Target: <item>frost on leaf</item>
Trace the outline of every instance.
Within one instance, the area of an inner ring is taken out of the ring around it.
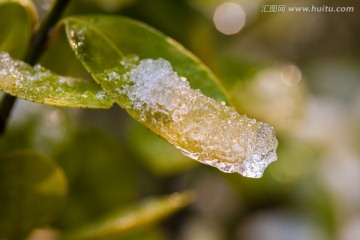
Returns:
[[[39,65],[31,66],[21,61],[12,59],[6,52],[0,52],[0,90],[17,97],[27,100],[45,104],[72,107],[99,108],[110,108],[114,101],[94,82],[81,79],[60,76],[55,74]]]
[[[119,105],[126,109],[132,116],[181,150],[185,155],[198,161],[215,167],[225,172],[238,172],[244,176],[257,178],[262,176],[265,169],[269,164],[277,159],[276,153],[277,141],[273,128],[266,124],[239,114],[234,108],[221,104],[203,94],[199,91],[191,88],[186,78],[180,77],[173,70],[169,62],[163,59],[145,59],[135,65],[133,61],[129,63],[123,62],[123,66],[130,69],[127,73],[123,74],[115,68],[106,70],[102,78],[106,80],[101,85],[107,87]]]

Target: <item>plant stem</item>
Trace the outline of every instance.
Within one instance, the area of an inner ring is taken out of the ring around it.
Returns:
[[[42,54],[46,48],[46,43],[49,37],[54,26],[60,18],[63,12],[68,4],[71,0],[57,0],[46,18],[43,20],[39,29],[33,33],[30,43],[24,58],[24,61],[30,64],[30,65],[34,65],[39,59]],[[0,136],[4,133],[10,115],[14,105],[16,101],[16,97],[9,95],[5,95],[0,104]]]
[[[31,40],[30,45],[24,59],[24,61],[30,64],[30,65],[34,65],[38,60],[46,48],[46,43],[51,33],[52,29],[57,22],[61,16],[67,5],[71,0],[57,0],[54,5],[51,11],[48,15],[46,19],[42,23],[40,29],[34,34]]]

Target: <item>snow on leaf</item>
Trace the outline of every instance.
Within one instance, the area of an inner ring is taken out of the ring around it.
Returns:
[[[61,76],[55,74],[39,65],[31,66],[21,61],[12,59],[6,52],[0,52],[0,89],[6,93],[27,100],[39,103],[59,106],[93,108],[111,108],[113,101],[95,82],[86,80]]]

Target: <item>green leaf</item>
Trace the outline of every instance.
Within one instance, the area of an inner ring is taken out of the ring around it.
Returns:
[[[94,223],[77,230],[71,232],[64,235],[62,239],[71,240],[103,239],[120,236],[127,232],[150,224],[160,220],[168,216],[186,206],[193,201],[194,197],[193,192],[185,192],[178,194],[178,193],[168,196],[150,199],[146,200],[138,205],[122,210],[116,212]]]
[[[150,58],[154,59],[163,58],[170,62],[173,68],[179,75],[187,78],[192,88],[199,89],[206,95],[219,101],[228,101],[222,90],[218,80],[212,72],[195,56],[174,40],[151,27],[140,22],[124,17],[100,15],[91,15],[93,16],[73,17],[65,19],[66,28],[69,39],[74,50],[92,74],[102,73],[106,68],[113,68],[118,65],[123,56],[119,51],[126,55],[136,55],[141,59]],[[84,46],[78,46],[82,44],[83,42]]]
[[[0,51],[10,52],[14,57],[18,58],[22,58],[25,52],[32,32],[39,20],[36,8],[32,1],[28,0],[0,0]]]
[[[35,24],[38,23],[39,19],[37,10],[35,5],[32,0],[0,0],[0,7],[10,4],[15,4],[21,6],[26,12],[29,19],[29,21],[32,27],[34,27]]]
[[[183,154],[200,162],[216,167],[225,172],[237,172],[248,177],[261,177],[266,167],[277,158],[276,153],[277,142],[273,128],[268,125],[238,114],[234,108],[226,106],[225,102],[218,103],[214,98],[219,99],[217,94],[209,94],[203,82],[207,83],[212,82],[212,87],[208,90],[220,90],[217,85],[204,75],[202,81],[194,81],[205,68],[202,64],[189,57],[189,53],[168,38],[141,24],[125,18],[95,16],[80,18],[71,17],[65,20],[66,29],[70,44],[77,56],[94,78],[111,97],[134,118],[178,148],[182,150]],[[110,26],[113,33],[117,29],[124,34],[115,36],[125,39],[115,41],[103,32]],[[120,43],[124,43],[120,50],[137,55],[124,57],[117,47]],[[162,57],[155,60],[151,58],[144,59],[139,62],[138,56],[142,57]],[[210,96],[205,95],[195,87],[202,86],[200,89]],[[124,33],[122,28],[128,29]]]
[[[26,236],[31,229],[49,223],[62,205],[65,196],[67,191],[67,183],[63,171],[48,157],[32,150],[18,150],[1,157],[0,160],[0,224],[0,239],[21,239]]]
[[[71,107],[98,108],[110,108],[114,101],[108,96],[105,93],[94,81],[67,77],[57,75],[39,65],[33,67],[21,61],[12,59],[7,53],[0,52],[0,89],[6,93],[26,100],[44,104]]]

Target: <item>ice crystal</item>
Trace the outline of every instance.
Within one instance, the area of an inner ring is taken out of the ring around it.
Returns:
[[[55,74],[38,64],[33,67],[21,61],[12,59],[8,53],[0,52],[0,89],[9,94],[31,101],[48,104],[62,106],[78,107],[101,108],[107,108],[111,107],[113,100],[94,82],[86,80],[60,76]]]
[[[122,105],[132,116],[157,133],[181,150],[183,154],[200,162],[216,167],[225,172],[238,172],[244,176],[257,178],[262,176],[265,169],[269,164],[277,159],[276,153],[277,141],[273,128],[266,124],[249,118],[244,115],[239,115],[235,109],[206,96],[199,91],[191,88],[188,81],[174,72],[170,63],[163,59],[144,59],[136,66],[129,64],[133,67],[126,73],[121,75],[115,70],[104,72],[107,83],[113,86],[113,90],[122,100]]]

